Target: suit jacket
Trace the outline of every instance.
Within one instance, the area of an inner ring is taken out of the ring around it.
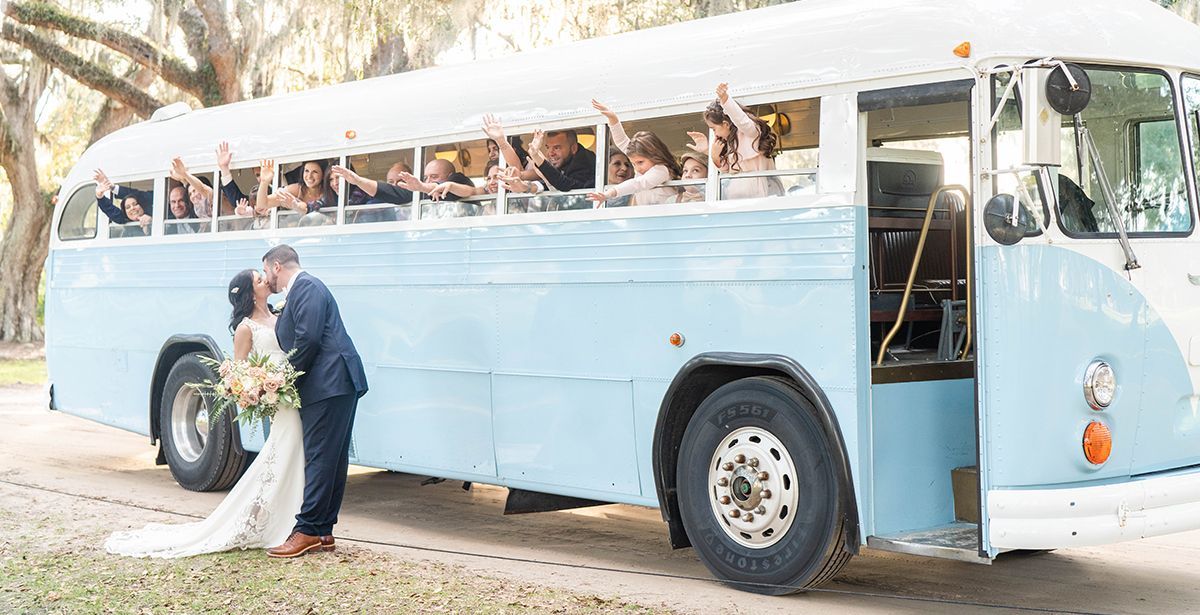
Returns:
[[[594,153],[589,150],[580,147],[574,155],[565,163],[561,169],[555,168],[548,160],[544,160],[538,169],[556,191],[568,191],[589,188],[594,188],[596,175],[596,158]]]
[[[286,352],[295,351],[289,360],[296,369],[305,372],[298,380],[298,390],[303,406],[337,396],[353,393],[360,397],[367,392],[368,388],[362,361],[343,324],[337,304],[327,287],[317,278],[305,272],[299,272],[291,282],[282,312],[279,316],[275,328],[280,347]]]

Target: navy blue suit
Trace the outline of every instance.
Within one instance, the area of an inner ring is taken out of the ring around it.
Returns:
[[[350,438],[358,398],[367,392],[367,383],[362,362],[342,322],[337,304],[327,287],[318,278],[301,271],[291,281],[283,310],[276,323],[276,335],[284,352],[294,352],[289,359],[296,369],[305,372],[298,380],[305,459],[305,480],[304,500],[294,530],[313,536],[331,535],[341,504],[347,475]]]

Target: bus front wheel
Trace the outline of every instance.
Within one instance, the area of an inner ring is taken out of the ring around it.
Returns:
[[[160,437],[170,471],[177,482],[186,489],[194,491],[213,491],[226,489],[236,482],[247,465],[247,455],[234,441],[238,436],[232,412],[225,412],[217,420],[210,420],[211,403],[200,392],[186,385],[218,378],[200,359],[200,353],[190,353],[183,356],[175,363],[166,379],[160,410]]]
[[[793,593],[829,581],[852,556],[844,544],[846,518],[840,484],[835,473],[830,445],[814,408],[790,381],[774,377],[752,377],[728,383],[707,396],[690,420],[681,443],[676,475],[681,518],[689,538],[704,564],[722,581],[741,590],[774,595]]]

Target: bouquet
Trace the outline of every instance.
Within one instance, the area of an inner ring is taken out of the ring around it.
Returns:
[[[236,418],[245,424],[258,425],[264,419],[272,418],[280,407],[299,408],[300,400],[295,381],[303,372],[296,371],[289,361],[273,362],[269,356],[252,353],[244,360],[235,361],[226,356],[222,362],[208,357],[200,357],[201,361],[216,370],[220,379],[216,382],[207,379],[202,383],[192,383],[188,385],[211,397],[213,403],[209,415],[210,421],[217,421],[227,408],[233,407],[236,412]]]

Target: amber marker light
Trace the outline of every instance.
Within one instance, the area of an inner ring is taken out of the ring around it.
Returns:
[[[1095,465],[1100,465],[1106,462],[1110,455],[1112,448],[1112,436],[1108,426],[1098,421],[1091,421],[1085,429],[1082,443],[1085,456],[1089,462]]]
[[[682,334],[678,332],[673,332],[669,337],[669,342],[672,346],[679,347],[683,347],[685,340]]]
[[[347,130],[345,133],[345,138],[349,140],[352,140],[356,138],[357,134],[355,130]]]
[[[953,49],[953,53],[957,56],[961,58],[969,58],[971,54],[971,43],[968,41],[961,43]]]

